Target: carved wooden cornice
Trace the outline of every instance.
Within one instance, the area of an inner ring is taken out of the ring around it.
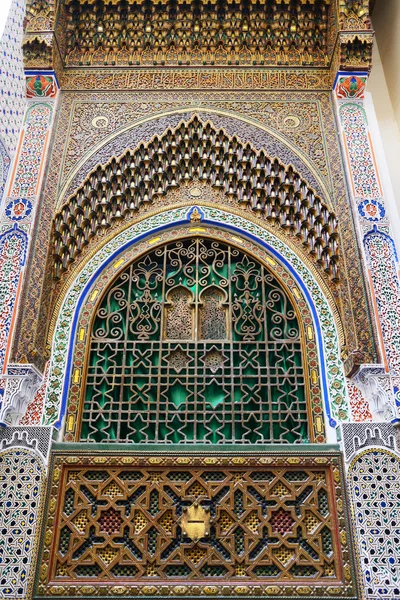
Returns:
[[[371,28],[368,0],[196,0],[192,2],[168,0],[156,3],[152,0],[66,0],[64,4],[54,0],[28,0],[24,46],[25,66],[29,69],[51,69],[59,72],[73,68],[79,68],[89,71],[94,68],[161,68],[178,67],[183,71],[188,68],[245,67],[296,69],[323,69],[335,76],[337,69],[370,71],[373,35]]]

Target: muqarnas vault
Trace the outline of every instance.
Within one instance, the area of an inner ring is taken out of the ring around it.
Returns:
[[[400,460],[396,443],[400,381],[400,295],[397,255],[371,139],[364,97],[371,65],[373,34],[366,0],[163,1],[143,0],[28,0],[21,30],[26,83],[26,107],[18,147],[5,180],[0,225],[1,371],[0,595],[5,598],[231,597],[393,599],[399,594]]]

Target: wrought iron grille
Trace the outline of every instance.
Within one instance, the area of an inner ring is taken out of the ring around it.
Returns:
[[[101,302],[94,319],[87,370],[85,396],[81,420],[81,440],[109,442],[225,443],[308,442],[306,389],[302,357],[302,341],[295,309],[282,286],[270,271],[250,255],[226,244],[206,239],[193,238],[165,244],[132,263],[111,285]]]

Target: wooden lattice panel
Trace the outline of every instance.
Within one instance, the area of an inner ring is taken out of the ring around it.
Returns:
[[[121,454],[112,456],[94,453],[82,455],[54,454],[49,490],[49,504],[37,585],[37,596],[114,595],[143,593],[149,595],[258,594],[354,597],[349,557],[350,552],[341,479],[341,462],[338,454],[300,456],[288,453],[283,456],[250,455],[232,456],[226,455],[202,457],[190,455],[175,458]]]
[[[234,247],[214,240],[193,237],[158,247],[128,266],[109,286],[94,315],[86,365],[86,387],[82,388],[80,435],[81,441],[116,443],[242,443],[304,443],[316,438],[308,426],[310,414],[308,403],[309,392],[302,353],[305,329],[298,317],[297,303],[289,298],[282,284],[269,270],[250,255]]]

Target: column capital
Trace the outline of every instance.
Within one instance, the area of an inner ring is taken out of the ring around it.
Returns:
[[[344,71],[338,71],[336,75],[333,87],[333,90],[336,100],[341,101],[363,101],[366,86],[368,78],[368,73],[364,71],[356,71],[352,72]]]
[[[19,421],[24,415],[29,404],[33,399],[43,380],[43,376],[33,364],[8,364],[6,374],[2,376],[7,382],[4,401],[0,419],[2,424],[13,426],[18,425]]]
[[[60,88],[57,77],[54,71],[40,70],[25,70],[26,84],[26,95],[27,99],[46,99],[46,101],[50,99],[55,99]]]
[[[392,377],[383,364],[365,364],[360,366],[357,372],[352,379],[355,384],[360,390],[369,403],[370,410],[375,422],[389,422],[393,423],[398,421],[398,412],[395,399],[394,390],[394,383]]]

